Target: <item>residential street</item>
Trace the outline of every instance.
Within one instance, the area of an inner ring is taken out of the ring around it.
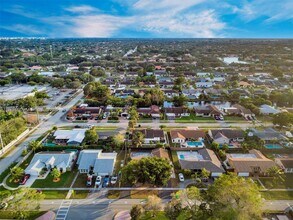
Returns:
[[[22,152],[28,145],[28,143],[36,139],[44,133],[49,130],[54,126],[59,126],[60,121],[60,117],[62,117],[64,113],[63,111],[62,113],[62,109],[68,109],[75,105],[77,101],[78,101],[83,97],[83,93],[79,93],[76,97],[71,100],[68,104],[60,108],[58,112],[54,115],[49,117],[47,121],[42,122],[38,128],[17,147],[10,152],[6,157],[1,159],[0,162],[0,173],[1,173],[9,167],[9,165],[16,161],[20,158]]]
[[[134,204],[140,204],[144,203],[144,199],[118,199],[120,200],[106,199],[95,198],[93,199],[80,199],[72,200],[72,202],[66,219],[74,219],[78,220],[87,219],[112,219],[115,213],[119,211],[126,210],[130,210]],[[289,206],[293,207],[293,201],[283,200],[276,200],[272,201],[264,201],[263,210],[286,210]],[[63,200],[45,200],[41,202],[41,210],[52,210],[57,211],[59,207]],[[164,204],[170,200],[163,200]]]

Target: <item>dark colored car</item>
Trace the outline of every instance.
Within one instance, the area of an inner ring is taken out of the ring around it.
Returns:
[[[108,186],[110,181],[110,177],[108,175],[104,177],[103,186],[103,187],[107,187]]]
[[[22,178],[19,184],[22,185],[24,185],[30,177],[30,174],[25,174]]]

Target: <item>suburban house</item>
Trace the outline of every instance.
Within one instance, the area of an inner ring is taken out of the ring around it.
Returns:
[[[226,144],[231,144],[237,142],[243,142],[245,137],[244,131],[243,131],[239,129],[217,129],[213,130],[209,130],[208,133],[212,141],[217,143],[221,145]]]
[[[137,132],[141,132],[143,134],[144,138],[144,144],[151,144],[162,143],[166,143],[165,135],[163,130],[157,129],[143,129],[139,130],[135,130],[134,133]]]
[[[72,109],[68,111],[67,116],[69,118],[73,118],[71,119],[77,118],[81,118],[79,119],[85,120],[98,116],[101,114],[102,110],[100,107],[91,107],[83,106],[81,107],[77,107]]]
[[[160,118],[160,108],[156,105],[152,105],[152,106],[145,108],[138,108],[137,111],[140,116],[149,116],[153,118]]]
[[[53,151],[49,152],[40,152],[35,154],[31,161],[29,165],[25,170],[25,173],[34,176],[39,176],[40,172],[44,169],[49,170],[56,168],[62,173],[66,172],[71,170],[74,163],[77,157],[76,152],[74,151],[51,152]]]
[[[281,141],[285,141],[289,139],[284,135],[281,133],[277,131],[272,128],[266,128],[268,129],[261,130],[251,129],[252,134],[256,136],[262,140],[266,142],[277,141],[275,140]]]
[[[261,105],[260,108],[260,113],[263,114],[267,115],[271,114],[275,114],[280,113],[280,110],[277,109],[272,106],[264,104],[265,105]]]
[[[188,98],[189,99],[198,99],[200,96],[201,94],[202,96],[203,92],[201,89],[183,89],[182,94]]]
[[[212,150],[206,148],[202,148],[195,151],[177,151],[177,155],[182,169],[186,169],[191,170],[195,172],[200,172],[204,168],[209,171],[211,172],[211,177],[217,177],[224,173],[225,171],[222,166],[220,161]]]
[[[103,153],[102,150],[82,150],[79,155],[77,162],[78,166],[78,169],[80,173],[87,173],[91,175],[98,175],[103,176],[108,175],[112,175],[113,173],[116,160],[117,153],[113,152],[114,153]]]
[[[244,107],[238,104],[233,104],[231,108],[225,108],[224,111],[226,113],[229,115],[238,115],[243,117],[247,119],[251,119],[255,117],[255,115],[251,110]]]
[[[146,157],[153,157],[155,156],[160,158],[164,158],[171,162],[169,155],[168,150],[161,148],[156,148],[152,150],[145,150],[143,151],[139,150],[139,151],[135,149],[130,154],[131,159],[138,160],[139,160]]]
[[[164,93],[166,97],[171,98],[178,96],[179,96],[179,92],[175,90],[171,89],[166,89],[161,91],[165,92]]]
[[[288,157],[284,158],[279,158],[275,159],[276,164],[285,172],[283,173],[293,173],[293,157]]]
[[[183,129],[175,129],[177,130],[172,130],[170,131],[170,135],[172,143],[178,143],[183,147],[203,147],[205,146],[203,141],[204,141],[206,135],[204,131],[202,130]]]
[[[71,130],[56,130],[53,135],[54,139],[54,143],[58,144],[59,145],[80,145],[83,141],[85,137],[85,135],[86,129],[75,129]]]
[[[194,109],[196,116],[205,117],[213,117],[222,115],[222,113],[216,106],[212,105],[207,105],[209,106],[199,107],[195,107]]]
[[[209,88],[213,86],[214,84],[214,82],[209,81],[206,79],[200,79],[196,82],[195,83],[196,87],[199,88]]]
[[[226,167],[227,171],[234,172],[239,176],[245,176],[243,177],[254,176],[262,176],[266,175],[267,170],[274,166],[275,166],[275,162],[265,157],[260,151],[254,149],[249,151],[249,153],[243,154],[239,153],[231,154],[226,154],[227,158],[224,163],[225,167]]]
[[[169,120],[174,120],[175,118],[179,118],[183,116],[190,116],[190,113],[188,108],[182,107],[166,107],[168,108],[164,108],[165,112],[165,114]]]

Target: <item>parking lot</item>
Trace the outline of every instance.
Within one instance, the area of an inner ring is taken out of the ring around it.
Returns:
[[[57,107],[61,105],[69,99],[75,92],[75,90],[67,89],[60,89],[48,87],[47,92],[50,97],[50,98],[45,100],[45,107],[49,109]]]

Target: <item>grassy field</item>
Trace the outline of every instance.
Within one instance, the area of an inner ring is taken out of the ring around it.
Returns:
[[[267,200],[293,200],[293,191],[264,191],[266,192],[261,192],[262,197]]]
[[[33,183],[32,188],[55,188],[70,187],[71,184],[77,172],[77,170],[72,170],[74,171],[68,171],[64,173],[60,176],[60,181],[58,182],[53,182],[53,178],[50,174],[44,179],[38,179]]]
[[[180,118],[175,119],[175,122],[182,123],[204,123],[215,122],[215,119],[211,117],[199,117],[194,114],[190,114],[190,116],[183,116]]]
[[[5,177],[10,173],[10,169],[14,167],[16,164],[17,163],[14,163],[10,165],[6,170],[1,173],[0,178],[0,183],[2,183]]]
[[[84,174],[79,174],[74,184],[73,185],[74,188],[82,188],[87,187],[86,185],[87,175],[87,174],[82,173]]]
[[[89,192],[89,190],[77,190],[73,192],[70,198],[73,199],[84,199],[88,196]]]
[[[280,181],[278,181],[276,186],[274,186],[274,188],[279,189],[286,189],[290,188],[293,189],[293,174],[286,174],[283,176],[285,176],[284,178],[284,182]],[[266,188],[271,188],[270,183],[271,181],[272,183],[272,178],[268,177],[261,177],[259,178],[260,180]]]
[[[45,199],[65,199],[68,192],[67,190],[42,190],[42,194],[46,195],[45,196]]]
[[[245,122],[247,121],[242,117],[236,116],[224,116],[224,120],[228,122],[230,121]]]
[[[15,213],[14,213],[11,211],[0,211],[0,219],[16,219]],[[28,217],[26,219],[30,220],[31,219],[33,220],[46,213],[45,211],[28,211]]]
[[[120,197],[120,191],[114,190],[109,190],[107,196],[108,199],[119,199]]]
[[[147,191],[149,190],[140,190],[142,191],[135,190],[131,190],[130,194],[130,198],[133,199],[146,199],[149,197],[147,196],[154,195],[158,195],[158,191],[153,190]]]

